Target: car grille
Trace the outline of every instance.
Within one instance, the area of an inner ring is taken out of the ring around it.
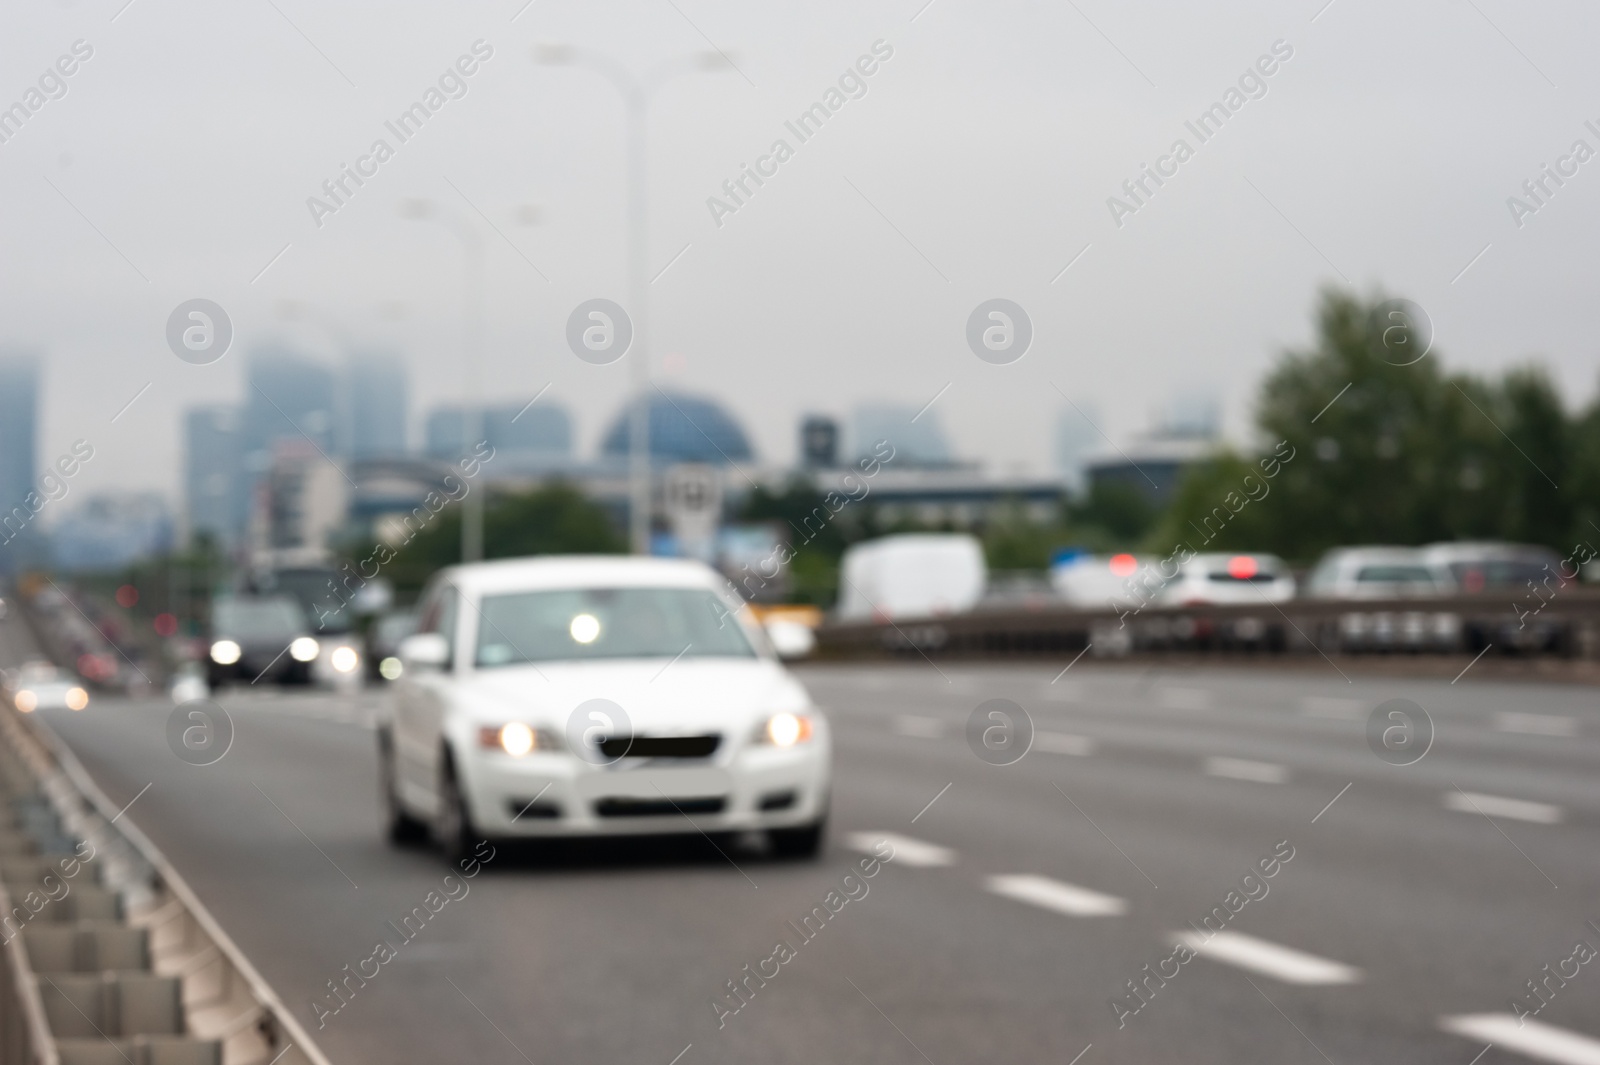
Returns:
[[[726,796],[683,798],[673,800],[612,797],[595,801],[594,808],[597,816],[608,818],[623,817],[672,816],[687,814],[721,813],[727,806]]]
[[[719,748],[721,738],[719,734],[697,736],[663,737],[635,736],[630,739],[622,737],[607,738],[599,743],[599,750],[608,759],[627,758],[672,758],[693,759],[709,757]]]

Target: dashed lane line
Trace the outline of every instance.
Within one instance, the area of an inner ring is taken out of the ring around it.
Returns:
[[[1439,1018],[1439,1026],[1442,1031],[1491,1044],[1536,1059],[1561,1065],[1600,1065],[1600,1041],[1586,1036],[1534,1020],[1504,1013],[1446,1016]]]
[[[952,849],[895,833],[866,831],[850,833],[846,838],[847,847],[863,853],[875,854],[878,842],[887,841],[893,849],[893,861],[898,864],[922,868],[949,866],[955,863],[956,853]]]
[[[1542,824],[1557,824],[1563,820],[1563,808],[1550,804],[1509,798],[1473,792],[1454,790],[1444,794],[1444,806],[1451,810]]]
[[[1359,982],[1363,975],[1361,969],[1237,932],[1225,930],[1218,932],[1184,932],[1174,935],[1174,941],[1192,950],[1199,956],[1252,971],[1288,983],[1303,985],[1339,985]]]
[[[986,886],[989,892],[1075,917],[1123,916],[1128,910],[1127,900],[1076,885],[1033,874],[1012,874],[987,877]]]
[[[1288,771],[1286,767],[1274,763],[1227,757],[1207,757],[1203,766],[1205,774],[1211,776],[1259,783],[1280,784],[1288,780]]]

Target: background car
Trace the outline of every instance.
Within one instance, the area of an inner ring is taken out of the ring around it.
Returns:
[[[393,680],[400,675],[401,663],[398,655],[400,643],[417,629],[417,615],[415,611],[399,611],[380,616],[372,624],[366,635],[366,671],[370,680]]]
[[[319,655],[321,647],[311,633],[299,603],[289,595],[229,596],[216,598],[212,605],[207,680],[212,689],[240,679],[250,684],[258,679],[287,684],[305,684],[311,681],[311,663]]]
[[[1172,606],[1281,603],[1293,599],[1296,583],[1284,562],[1275,555],[1240,553],[1205,553],[1196,555],[1180,565],[1178,574],[1162,589],[1160,600],[1163,605]]]
[[[1447,567],[1429,563],[1422,551],[1414,548],[1387,546],[1360,546],[1334,549],[1324,554],[1307,579],[1303,594],[1311,598],[1338,599],[1390,599],[1434,597],[1453,593],[1458,586]]]
[[[442,571],[423,592],[417,632],[402,643],[403,673],[393,687],[392,719],[379,733],[381,776],[391,838],[401,842],[431,832],[454,857],[484,838],[764,831],[779,855],[815,856],[825,832],[832,772],[828,724],[718,574],[698,562],[659,559],[548,557],[457,566]]]
[[[1421,550],[1426,561],[1449,572],[1463,595],[1501,593],[1508,597],[1522,618],[1495,622],[1466,621],[1464,637],[1468,651],[1477,652],[1491,646],[1510,651],[1550,651],[1558,649],[1569,637],[1565,624],[1557,619],[1536,617],[1543,602],[1575,582],[1577,575],[1576,563],[1567,563],[1552,549],[1533,545],[1480,541],[1464,541],[1429,544]]]
[[[16,671],[10,682],[12,701],[17,710],[25,713],[40,709],[59,709],[82,710],[87,707],[89,700],[87,691],[78,681],[47,662],[35,661],[24,664]]]

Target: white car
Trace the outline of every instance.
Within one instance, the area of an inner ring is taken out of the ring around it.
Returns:
[[[77,711],[85,709],[89,701],[88,693],[81,684],[47,662],[28,662],[17,671],[11,683],[13,705],[21,712],[28,713],[38,709],[69,709]]]
[[[1333,549],[1322,557],[1308,578],[1304,593],[1307,597],[1340,600],[1428,598],[1453,594],[1456,588],[1454,579],[1443,566],[1429,564],[1420,549],[1386,546],[1362,546]]]
[[[379,732],[380,769],[391,839],[398,843],[432,834],[455,859],[485,838],[765,831],[775,853],[814,856],[822,843],[829,805],[831,758],[829,724],[779,659],[723,578],[698,562],[647,558],[566,556],[499,561],[446,568],[434,577],[421,596],[418,631],[400,644],[401,674],[392,686],[392,721]]]
[[[1224,604],[1255,605],[1286,602],[1295,596],[1295,582],[1286,565],[1275,555],[1250,553],[1204,553],[1195,555],[1181,565],[1178,573],[1162,590],[1160,600],[1163,605],[1178,606]]]

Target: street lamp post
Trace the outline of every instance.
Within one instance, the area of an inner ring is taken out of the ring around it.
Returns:
[[[631,379],[636,394],[630,412],[629,478],[630,484],[630,545],[634,554],[648,554],[651,510],[651,477],[649,447],[649,399],[650,378],[648,274],[648,189],[647,185],[648,107],[655,90],[672,77],[695,70],[716,71],[730,68],[731,60],[722,52],[705,52],[669,62],[642,79],[635,77],[624,65],[603,54],[566,45],[542,44],[533,48],[534,61],[542,65],[584,65],[602,75],[618,89],[626,109],[628,195],[629,303],[627,309],[633,324]]]
[[[484,422],[480,383],[484,306],[484,243],[477,231],[456,214],[442,211],[429,200],[413,199],[400,204],[401,217],[417,220],[435,218],[452,230],[461,242],[463,253],[462,355],[466,375],[467,397],[461,425],[463,453],[469,452],[484,436]],[[465,563],[482,561],[484,549],[483,518],[483,488],[469,490],[462,502],[462,538],[461,561]]]

